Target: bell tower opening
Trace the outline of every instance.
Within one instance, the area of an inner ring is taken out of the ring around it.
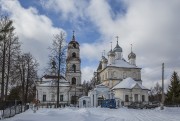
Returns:
[[[76,78],[74,76],[72,79],[72,85],[76,85]]]
[[[73,63],[72,68],[73,72],[76,72],[76,65],[74,64]]]
[[[73,59],[74,58],[76,58],[76,53],[74,51],[72,54]]]

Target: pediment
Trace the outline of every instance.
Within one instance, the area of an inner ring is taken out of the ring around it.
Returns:
[[[137,82],[134,87],[131,89],[142,89]]]

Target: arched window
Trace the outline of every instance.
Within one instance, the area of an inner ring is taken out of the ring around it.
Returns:
[[[112,78],[117,78],[117,75],[115,70],[112,74]]]
[[[123,72],[123,78],[125,79],[127,76],[126,72]]]
[[[86,100],[83,100],[83,106],[86,106]]]
[[[74,51],[72,54],[73,59],[74,58],[76,58],[76,53]]]
[[[133,76],[133,78],[136,79],[136,73],[134,71]]]
[[[72,85],[75,85],[76,83],[76,78],[74,76],[72,79]]]
[[[76,72],[76,65],[74,64],[73,63],[72,68],[73,72]]]
[[[51,94],[51,101],[55,101],[55,95],[53,94]]]

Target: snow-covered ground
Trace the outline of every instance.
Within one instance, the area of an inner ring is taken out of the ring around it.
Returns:
[[[160,108],[152,109],[144,109],[144,110],[121,108],[117,109],[99,108],[71,108],[51,109],[47,109],[43,108],[45,109],[40,109],[35,113],[30,109],[27,111],[23,113],[17,115],[13,117],[8,119],[4,119],[4,121],[180,121],[180,108],[166,108],[163,110],[158,109]]]

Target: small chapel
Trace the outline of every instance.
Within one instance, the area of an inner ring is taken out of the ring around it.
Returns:
[[[72,39],[68,44],[67,50],[66,65],[66,69],[65,76],[60,75],[59,88],[59,104],[60,106],[73,105],[77,105],[78,101],[79,98],[84,95],[83,89],[81,85],[81,67],[80,50],[79,43],[76,41],[75,36],[73,31],[73,33]],[[41,80],[36,82],[37,93],[36,94],[37,99],[39,100],[41,105],[45,105],[49,104],[52,105],[56,105],[57,99],[57,84],[58,76],[56,67],[56,63],[52,60],[52,64],[51,72],[44,75],[41,79]]]
[[[149,103],[148,102],[148,91],[150,90],[142,85],[141,72],[141,68],[136,65],[136,55],[132,50],[132,45],[131,47],[131,51],[129,55],[128,56],[128,61],[125,60],[123,56],[123,49],[119,46],[118,39],[117,37],[117,43],[114,49],[112,49],[112,45],[111,44],[111,49],[107,54],[107,58],[104,54],[102,57],[97,68],[97,72],[95,74],[95,78],[101,83],[98,85],[96,85],[96,87],[90,91],[89,90],[88,96],[80,97],[79,102],[80,107],[96,107],[101,105],[102,100],[109,99],[115,99],[117,107],[120,106],[125,106],[129,105],[133,102]]]

